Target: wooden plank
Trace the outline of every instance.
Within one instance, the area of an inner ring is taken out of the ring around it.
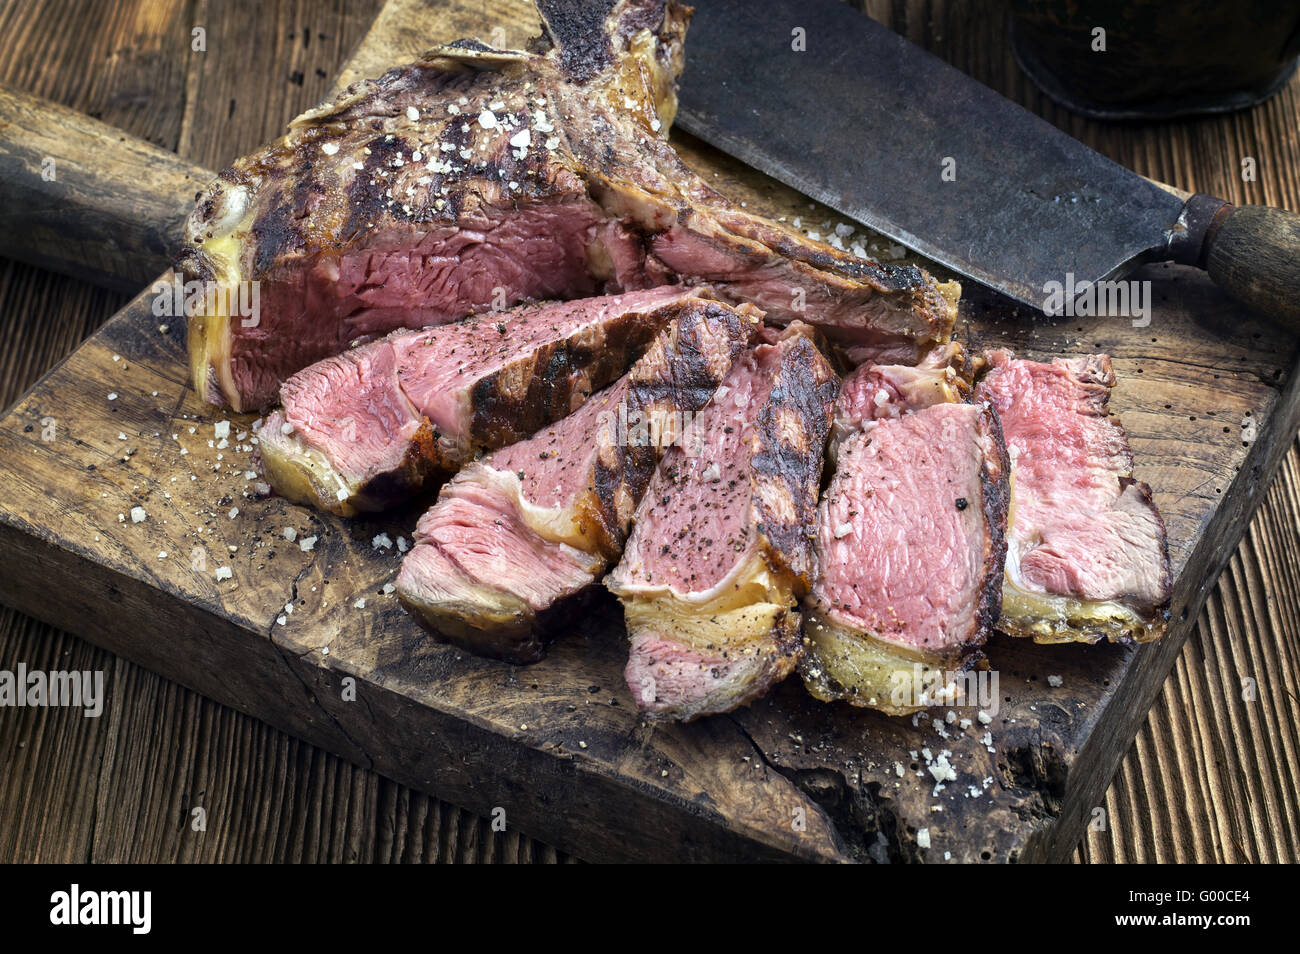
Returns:
[[[1131,424],[1130,426],[1132,426]],[[1118,399],[1117,398],[1117,400],[1118,400]]]

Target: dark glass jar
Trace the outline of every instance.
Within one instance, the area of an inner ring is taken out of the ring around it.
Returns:
[[[1048,96],[1075,111],[1098,118],[1154,118],[1242,109],[1267,99],[1286,83],[1295,69],[1300,48],[1300,3],[1295,0],[1181,0],[1010,0],[1013,48],[1023,70]]]

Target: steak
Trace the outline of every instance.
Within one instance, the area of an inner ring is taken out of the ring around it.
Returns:
[[[881,416],[882,404],[867,404],[879,416],[848,436],[839,448],[836,471],[817,510],[815,582],[805,603],[808,649],[799,669],[810,694],[824,701],[839,699],[896,715],[953,700],[953,672],[967,669],[980,658],[979,650],[997,619],[1005,555],[1010,463],[995,413],[987,407],[966,403],[936,403],[894,416]]]
[[[618,379],[670,321],[686,310],[712,306],[706,290],[665,286],[618,296],[523,307],[416,332],[399,332],[314,364],[290,377],[281,388],[282,409],[271,414],[259,433],[263,469],[270,483],[284,496],[345,515],[387,507],[416,492],[431,476],[451,473],[483,451],[512,444],[571,412],[596,391]]]
[[[840,396],[836,399],[831,442],[832,456],[842,441],[871,421],[898,417],[902,414],[940,403],[950,403],[963,400],[971,393],[976,363],[959,343],[951,342],[933,350],[916,365],[895,365],[865,364],[859,366],[844,378]]]
[[[188,327],[194,385],[204,399],[242,411],[266,407],[289,375],[354,343],[400,329],[420,329],[527,300],[580,298],[681,282],[707,281],[729,300],[754,302],[781,325],[798,317],[821,326],[855,355],[912,362],[951,334],[959,285],[940,284],[916,267],[886,267],[832,248],[732,205],[684,165],[668,143],[689,8],[674,0],[538,0],[546,31],[528,50],[496,50],[476,41],[460,41],[367,81],[295,119],[282,141],[237,161],[205,189],[187,222],[178,267],[188,280],[209,283],[213,292]],[[244,316],[229,303],[257,289],[255,315]]]
[[[812,550],[808,532],[813,523],[832,406],[839,384],[837,375],[801,325],[792,325],[780,341],[755,347],[738,360],[710,404],[689,424],[682,444],[667,451],[641,503],[625,553],[605,584],[623,602],[631,652],[624,676],[639,708],[653,718],[691,719],[736,708],[761,695],[791,672],[802,649],[796,600],[808,589],[812,571]]]
[[[477,653],[520,663],[536,661],[573,604],[621,552],[635,508],[665,447],[679,439],[686,418],[703,406],[756,332],[760,321],[756,309],[702,301],[684,309],[654,340],[629,373],[570,416],[465,468],[441,490],[439,500],[418,522],[413,550],[405,557],[397,581],[398,596],[413,615],[438,636]]]
[[[1041,363],[1017,359],[1003,349],[989,354],[991,369],[979,385],[978,394],[997,408],[1014,461],[1013,508],[999,630],[1041,642],[1149,641],[1158,638],[1165,629],[1172,586],[1165,527],[1146,485],[1132,478],[1133,460],[1126,435],[1118,420],[1107,415],[1115,375],[1108,355],[1093,355]]]

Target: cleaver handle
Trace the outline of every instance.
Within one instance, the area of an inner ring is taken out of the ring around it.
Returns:
[[[1300,331],[1300,215],[1278,208],[1254,205],[1236,206],[1224,200],[1197,193],[1187,200],[1181,220],[1187,228],[1171,238],[1169,249],[1173,260],[1205,269],[1215,283],[1233,298],[1259,312]]]
[[[183,224],[199,191],[214,175],[168,151],[76,111],[0,83],[0,254],[120,291],[134,293],[167,269],[180,244]]]

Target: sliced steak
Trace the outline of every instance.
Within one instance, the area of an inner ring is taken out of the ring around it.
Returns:
[[[807,589],[813,568],[809,530],[813,523],[832,406],[840,382],[827,360],[797,325],[779,343],[758,345],[738,361],[711,402],[689,425],[681,445],[667,451],[636,514],[633,532],[621,562],[606,579],[606,586],[622,600],[631,646],[625,677],[638,707],[652,717],[687,720],[733,709],[759,696],[791,671],[801,650],[797,600]]]
[[[568,417],[463,469],[441,492],[438,502],[418,521],[415,547],[405,558],[397,582],[399,598],[429,630],[476,653],[522,663],[538,660],[572,600],[580,596],[621,552],[633,514],[665,446],[679,438],[686,418],[704,405],[757,330],[760,314],[751,307],[701,301],[686,309],[660,333],[626,376]]]
[[[1014,500],[999,630],[1045,642],[1148,641],[1164,633],[1172,584],[1165,529],[1147,486],[1133,479],[1133,460],[1126,434],[1118,421],[1107,413],[1115,376],[1108,355],[1094,355],[1042,363],[1015,359],[1007,350],[990,353],[991,370],[978,386],[978,394],[998,408],[1014,463]]]
[[[938,403],[895,417],[882,416],[851,434],[839,448],[837,468],[816,514],[816,579],[806,603],[808,650],[799,667],[806,686],[813,696],[902,714],[952,699],[952,672],[967,669],[980,658],[979,650],[996,620],[1004,564],[1010,464],[995,413],[987,407],[966,403]]]
[[[916,365],[862,364],[845,377],[840,395],[836,400],[831,442],[832,456],[842,441],[871,421],[898,417],[902,414],[940,403],[950,403],[963,400],[970,394],[977,365],[959,343],[951,342],[933,350]]]
[[[833,249],[733,206],[686,167],[667,143],[689,9],[674,0],[622,0],[586,5],[564,0],[541,0],[546,35],[529,50],[494,50],[472,40],[439,48],[298,117],[278,143],[238,160],[205,190],[189,220],[178,266],[188,280],[213,284],[212,305],[190,319],[190,352],[194,384],[204,399],[243,411],[272,403],[285,377],[352,344],[402,328],[424,328],[526,300],[579,298],[684,281],[710,281],[730,300],[755,302],[780,324],[803,316],[854,350],[913,360],[949,335],[955,314],[956,282],[941,286],[917,267],[886,267]],[[256,282],[257,314],[245,317],[221,303]]]
[[[715,304],[704,290],[666,286],[622,295],[514,309],[417,332],[400,332],[317,363],[290,377],[280,392],[284,408],[269,415],[259,437],[264,472],[273,486],[285,496],[345,515],[388,507],[417,491],[430,476],[451,473],[481,452],[516,442],[574,410],[595,391],[618,379],[667,324],[688,308],[706,309]]]

